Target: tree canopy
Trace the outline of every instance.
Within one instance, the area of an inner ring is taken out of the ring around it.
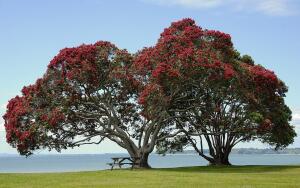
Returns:
[[[4,115],[7,140],[12,146],[17,148],[21,155],[30,155],[35,150],[43,148],[54,149],[60,151],[69,147],[74,147],[86,144],[99,144],[105,139],[109,139],[128,151],[131,157],[141,158],[140,167],[149,167],[147,162],[148,156],[154,149],[157,139],[164,139],[159,136],[159,132],[164,124],[162,119],[158,118],[148,119],[143,116],[142,112],[142,106],[137,102],[140,85],[129,71],[134,57],[125,50],[120,50],[114,45],[108,42],[101,41],[91,45],[83,45],[73,48],[65,48],[51,61],[44,76],[33,85],[22,88],[22,96],[18,96],[10,100],[7,109],[7,113]]]
[[[168,115],[173,118],[176,125],[176,130],[183,133],[159,143],[158,147],[160,152],[165,152],[173,149],[180,150],[183,146],[188,144],[194,147],[199,154],[213,164],[229,164],[228,157],[231,150],[237,143],[256,139],[274,146],[278,148],[285,147],[291,143],[296,134],[289,122],[291,118],[291,110],[284,104],[284,99],[287,88],[283,82],[271,71],[260,65],[256,65],[249,55],[242,56],[234,49],[230,35],[218,31],[202,29],[191,19],[184,19],[174,23],[162,33],[155,47],[147,48],[140,52],[135,61],[135,65],[140,74],[148,78],[141,100],[147,109],[152,111],[157,109],[157,105],[161,104]],[[203,151],[203,143],[204,139],[210,151],[208,157]],[[161,101],[152,103],[157,100]]]
[[[135,54],[131,54],[106,41],[100,41],[94,44],[62,49],[49,64],[46,73],[32,85],[22,88],[22,96],[17,96],[9,101],[6,114],[4,116],[7,142],[18,150],[21,155],[29,155],[38,149],[60,150],[87,144],[99,144],[105,139],[111,140],[128,151],[129,155],[140,159],[138,167],[148,167],[148,156],[156,147],[160,153],[178,150],[191,145],[198,153],[212,164],[230,164],[228,158],[231,150],[237,143],[257,139],[273,146],[277,149],[285,147],[291,143],[296,134],[289,122],[291,118],[291,111],[285,104],[284,99],[287,88],[284,83],[271,71],[260,65],[256,65],[249,55],[241,56],[234,47],[230,35],[218,31],[202,29],[191,19],[184,19],[173,23],[170,27],[165,29],[155,46],[143,49]],[[209,156],[203,152],[204,141],[209,149]]]

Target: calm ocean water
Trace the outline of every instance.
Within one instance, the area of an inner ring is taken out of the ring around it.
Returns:
[[[73,155],[62,155],[34,155],[27,158],[15,155],[9,156],[0,156],[0,172],[5,173],[22,172],[26,173],[31,172],[57,172],[80,171],[88,171],[108,169],[110,167],[105,164],[111,161],[111,157],[115,157],[126,156],[126,154],[95,154]],[[281,154],[267,155],[261,155],[231,154],[230,159],[231,163],[235,165],[300,165],[300,155],[285,155]],[[155,168],[180,167],[183,166],[196,166],[207,165],[207,162],[195,154],[175,154],[163,156],[152,154],[149,159],[150,165]]]

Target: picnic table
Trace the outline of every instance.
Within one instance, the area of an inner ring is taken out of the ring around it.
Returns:
[[[111,163],[106,163],[111,166],[111,170],[113,170],[114,167],[117,166],[120,168],[122,168],[123,165],[131,165],[131,169],[133,169],[134,165],[135,165],[139,164],[135,162],[140,158],[132,157],[112,157],[111,159],[114,161]]]

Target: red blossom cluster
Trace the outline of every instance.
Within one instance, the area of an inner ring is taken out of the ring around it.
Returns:
[[[173,22],[171,23],[171,27],[169,28],[175,28],[181,30],[185,29],[187,27],[195,25],[195,21],[193,19],[189,18],[185,18],[179,21]]]
[[[213,47],[216,48],[223,48],[232,47],[233,45],[231,40],[231,36],[228,34],[223,33],[223,32],[211,30],[206,30],[204,33],[204,37],[213,43]]]
[[[25,145],[27,145],[32,141],[31,132],[28,130],[26,130],[27,125],[32,123],[26,117],[30,111],[29,112],[30,108],[28,102],[25,97],[21,97],[17,96],[16,97],[10,100],[7,106],[7,111],[11,113],[7,113],[2,117],[5,119],[6,139],[8,143],[14,143],[19,151],[22,151],[25,147]],[[25,94],[27,90],[25,89]]]
[[[183,40],[189,40],[189,42],[192,42],[193,39],[199,39],[200,36],[201,38],[202,32],[201,28],[196,26],[194,20],[187,18],[177,22],[173,22],[170,27],[165,29],[163,33],[161,33],[161,37],[159,40],[159,42],[164,42],[162,43],[169,42],[176,42],[178,39]]]
[[[24,96],[28,96],[35,90],[35,86],[34,85],[30,85],[28,86],[24,86],[22,90],[21,91]]]
[[[86,45],[84,44],[78,47],[70,48],[66,48],[60,51],[60,53],[51,60],[48,66],[49,69],[57,69],[61,71],[62,79],[77,80],[86,80],[86,83],[93,84],[91,85],[98,86],[99,82],[98,78],[100,77],[99,72],[99,64],[96,62],[102,60],[106,61],[112,57],[109,56],[113,56],[115,51],[116,51],[116,47],[112,44],[108,42],[104,41],[99,41],[94,44]]]
[[[167,72],[168,69],[170,69],[170,65],[167,64],[163,62],[161,63],[159,63],[156,68],[152,73],[152,76],[155,78],[159,77],[161,74]]]
[[[266,81],[270,83],[275,83],[275,85],[278,81],[277,77],[274,73],[274,72],[264,68],[260,66],[250,66],[250,70],[251,74],[253,74],[255,82],[260,83],[264,82]]]
[[[271,120],[267,118],[268,119],[263,120],[259,126],[258,128],[258,132],[262,133],[268,131],[270,131],[272,128],[272,121]]]
[[[27,149],[32,146],[35,141],[33,136],[35,131],[34,126],[36,126],[37,121],[43,122],[48,124],[52,126],[56,126],[59,122],[64,120],[65,117],[63,113],[57,109],[52,110],[49,115],[42,109],[36,108],[35,110],[30,104],[34,102],[32,97],[38,95],[42,86],[42,79],[38,79],[36,84],[27,86],[22,89],[23,96],[17,96],[9,101],[7,108],[7,113],[3,117],[5,121],[6,137],[7,142],[10,143],[16,147],[20,153],[27,153]],[[37,112],[42,113],[40,119],[34,119],[34,110]]]
[[[227,80],[233,78],[235,75],[235,69],[231,62],[225,62],[228,60],[222,56],[228,56],[233,55],[233,47],[230,35],[218,31],[208,30],[204,30],[195,24],[194,20],[190,19],[184,19],[180,21],[172,23],[170,27],[165,29],[157,43],[154,47],[147,48],[139,52],[135,60],[134,65],[140,75],[151,73],[151,79],[154,79],[159,84],[164,82],[167,83],[174,79],[183,79],[191,77],[194,75],[200,75],[207,74],[207,72],[212,72],[208,76],[212,79]],[[145,95],[143,94],[143,102],[145,99]]]
[[[26,141],[24,140],[30,138],[30,133],[31,135],[30,131],[25,131],[21,133],[21,136],[19,136],[21,142]]]
[[[256,91],[260,93],[264,92],[273,93],[276,88],[280,87],[280,82],[279,80],[273,71],[271,71],[259,65],[250,65],[246,63],[241,63],[241,67],[247,71],[248,73],[249,78],[248,83],[250,80],[254,84],[253,86]]]
[[[151,47],[147,48],[145,48],[139,52],[138,56],[135,58],[134,62],[134,66],[135,70],[139,72],[139,74],[144,75],[147,73],[147,70],[151,70],[153,65],[152,66],[152,62],[150,62],[151,57],[153,57],[153,48]]]
[[[57,126],[58,124],[59,123],[65,120],[65,116],[58,108],[54,108],[49,114],[45,114],[45,113],[40,116],[40,119],[41,121],[46,123],[53,127]]]
[[[235,73],[235,72],[231,64],[224,64],[224,77],[225,79],[229,79],[233,77]]]
[[[7,107],[7,113],[3,117],[5,121],[6,137],[8,143],[13,143],[21,153],[25,150],[27,146],[34,142],[33,137],[32,128],[35,123],[32,117],[32,113],[34,109],[31,105],[33,101],[34,96],[40,95],[41,84],[42,86],[43,79],[38,79],[35,84],[23,87],[22,91],[22,96],[17,96],[9,101]]]
[[[62,49],[58,55],[53,58],[48,66],[48,68],[52,68],[62,66],[75,66],[79,64],[83,63],[82,60],[89,61],[94,61],[95,57],[96,47],[93,45],[81,45],[80,47],[68,48]]]
[[[96,48],[92,45],[82,45],[81,47],[77,48],[71,48],[61,51],[60,56],[59,55],[57,59],[56,57],[52,63],[55,63],[55,66],[59,66],[59,62],[62,68],[63,76],[65,76],[69,79],[71,80],[75,78],[79,75],[84,71],[89,71],[93,74],[95,69],[95,65],[91,63],[95,61]],[[52,64],[50,62],[50,68]]]
[[[65,64],[72,67],[73,66],[79,65],[87,61],[88,62],[94,62],[97,56],[103,59],[108,59],[109,53],[111,49],[115,49],[116,47],[112,44],[110,42],[104,41],[99,41],[94,44],[88,45],[84,44],[78,47],[68,48],[62,49],[58,55],[53,58],[48,66],[48,68],[52,68],[60,66],[60,65]],[[97,50],[98,49],[105,50],[100,53],[96,54]],[[83,62],[81,61],[84,60]]]
[[[138,101],[140,104],[144,104],[146,103],[146,99],[149,95],[150,94],[154,92],[154,91],[158,89],[158,85],[152,84],[148,85],[147,85],[141,93]]]

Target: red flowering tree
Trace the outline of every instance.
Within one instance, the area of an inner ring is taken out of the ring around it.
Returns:
[[[197,26],[192,19],[184,19],[173,23],[170,27],[165,29],[157,43],[154,47],[144,49],[137,55],[134,66],[144,86],[139,102],[144,105],[149,114],[162,110],[172,118],[172,122],[175,126],[161,133],[167,135],[174,132],[177,136],[160,141],[157,146],[159,152],[166,152],[172,150],[181,150],[183,146],[191,145],[200,155],[214,165],[229,165],[230,163],[228,159],[231,149],[240,142],[248,141],[256,139],[274,145],[277,149],[291,144],[296,134],[293,128],[289,123],[291,119],[291,110],[284,104],[284,99],[287,88],[283,82],[271,71],[259,65],[255,65],[250,56],[240,56],[233,46],[230,35],[217,31],[203,29]],[[204,141],[209,149],[209,154],[203,153]]]
[[[148,156],[153,150],[157,141],[165,138],[165,135],[159,135],[161,129],[164,124],[163,120],[158,117],[154,119],[145,118],[146,114],[142,114],[142,106],[137,102],[139,91],[142,87],[134,78],[130,72],[133,57],[124,50],[120,50],[111,43],[102,41],[91,45],[83,45],[73,48],[65,48],[51,61],[43,78],[37,80],[35,84],[23,88],[22,92],[22,96],[18,96],[10,100],[8,105],[6,114],[4,115],[7,141],[10,145],[17,148],[20,154],[24,155],[28,155],[32,154],[34,150],[46,148],[50,150],[54,149],[60,151],[69,147],[74,147],[86,144],[100,144],[105,138],[116,143],[121,147],[127,150],[130,156],[140,158],[136,167],[148,168]]]

